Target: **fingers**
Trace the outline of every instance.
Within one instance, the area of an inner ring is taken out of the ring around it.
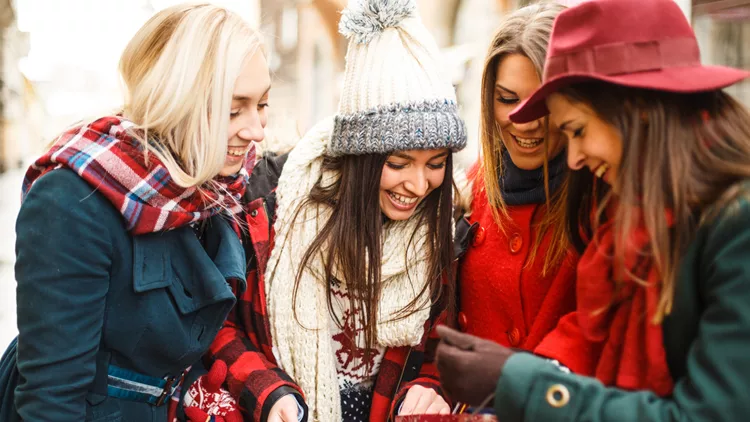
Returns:
[[[411,415],[419,399],[419,391],[415,389],[416,385],[408,390],[400,409],[399,415]]]
[[[437,394],[434,390],[417,386],[411,388],[419,387],[423,389],[420,393],[419,398],[414,408],[410,414],[426,414],[428,409],[433,402],[437,396]]]
[[[204,377],[204,388],[210,392],[217,392],[225,380],[227,373],[227,367],[226,363],[220,360],[214,361],[214,363],[208,373]]]
[[[476,345],[477,337],[454,330],[444,325],[441,325],[435,328],[438,334],[444,342],[463,350],[473,350],[475,343]]]
[[[208,418],[208,414],[196,407],[184,407],[184,411],[189,421],[194,422],[204,422]]]
[[[399,415],[437,414],[443,412],[442,414],[448,414],[450,410],[448,405],[443,398],[439,396],[435,390],[417,385],[409,389],[400,410]]]
[[[281,421],[286,422],[297,422],[298,420],[298,410],[295,403],[295,407],[293,409],[286,407],[282,409],[280,413]]]
[[[450,408],[447,402],[443,398],[438,395],[437,394],[435,398],[430,405],[423,414],[450,414]]]

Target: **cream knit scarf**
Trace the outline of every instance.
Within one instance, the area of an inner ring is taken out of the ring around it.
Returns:
[[[322,157],[328,147],[334,119],[326,119],[309,131],[290,154],[279,180],[277,191],[278,204],[275,243],[265,275],[265,287],[267,294],[267,305],[275,356],[279,365],[303,389],[312,421],[329,422],[341,422],[341,406],[328,311],[323,267],[321,259],[312,259],[313,270],[306,269],[302,275],[297,295],[297,321],[292,307],[295,278],[304,254],[331,214],[328,206],[307,206],[301,210],[294,222],[295,212],[321,176]],[[424,324],[429,317],[429,295],[419,302],[419,310],[408,317],[393,322],[394,315],[415,299],[426,281],[427,273],[425,244],[426,227],[419,229],[407,258],[406,247],[416,226],[416,217],[406,221],[390,222],[384,226],[381,271],[382,283],[377,325],[377,343],[385,347],[414,346],[419,344],[424,334]],[[338,175],[324,174],[323,181],[328,182],[335,180]]]

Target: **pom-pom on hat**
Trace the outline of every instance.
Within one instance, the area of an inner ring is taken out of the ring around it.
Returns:
[[[464,122],[459,118],[454,89],[444,72],[446,68],[436,43],[419,18],[415,0],[350,0],[339,21],[339,31],[349,39],[343,87],[329,150],[332,155],[387,153],[400,150],[448,148],[456,152],[466,146],[466,132]]]

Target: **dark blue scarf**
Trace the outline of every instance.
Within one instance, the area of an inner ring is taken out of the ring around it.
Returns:
[[[542,166],[533,170],[524,170],[519,168],[513,163],[507,150],[505,150],[502,157],[503,169],[503,173],[500,179],[501,194],[504,201],[507,205],[540,204],[546,202],[544,184],[544,167]],[[564,150],[548,162],[550,194],[555,193],[562,183],[565,176],[566,164],[565,160],[566,154]]]

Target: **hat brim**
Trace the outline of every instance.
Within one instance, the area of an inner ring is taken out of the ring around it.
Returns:
[[[692,67],[676,67],[663,69],[656,71],[639,72],[620,75],[608,76],[589,73],[570,73],[553,78],[547,81],[525,101],[509,114],[510,120],[516,123],[523,123],[535,120],[549,114],[545,101],[548,96],[562,88],[575,83],[596,80],[629,87],[680,93],[693,93],[717,90],[734,84],[750,76],[750,72],[733,68],[721,66],[696,66]]]

